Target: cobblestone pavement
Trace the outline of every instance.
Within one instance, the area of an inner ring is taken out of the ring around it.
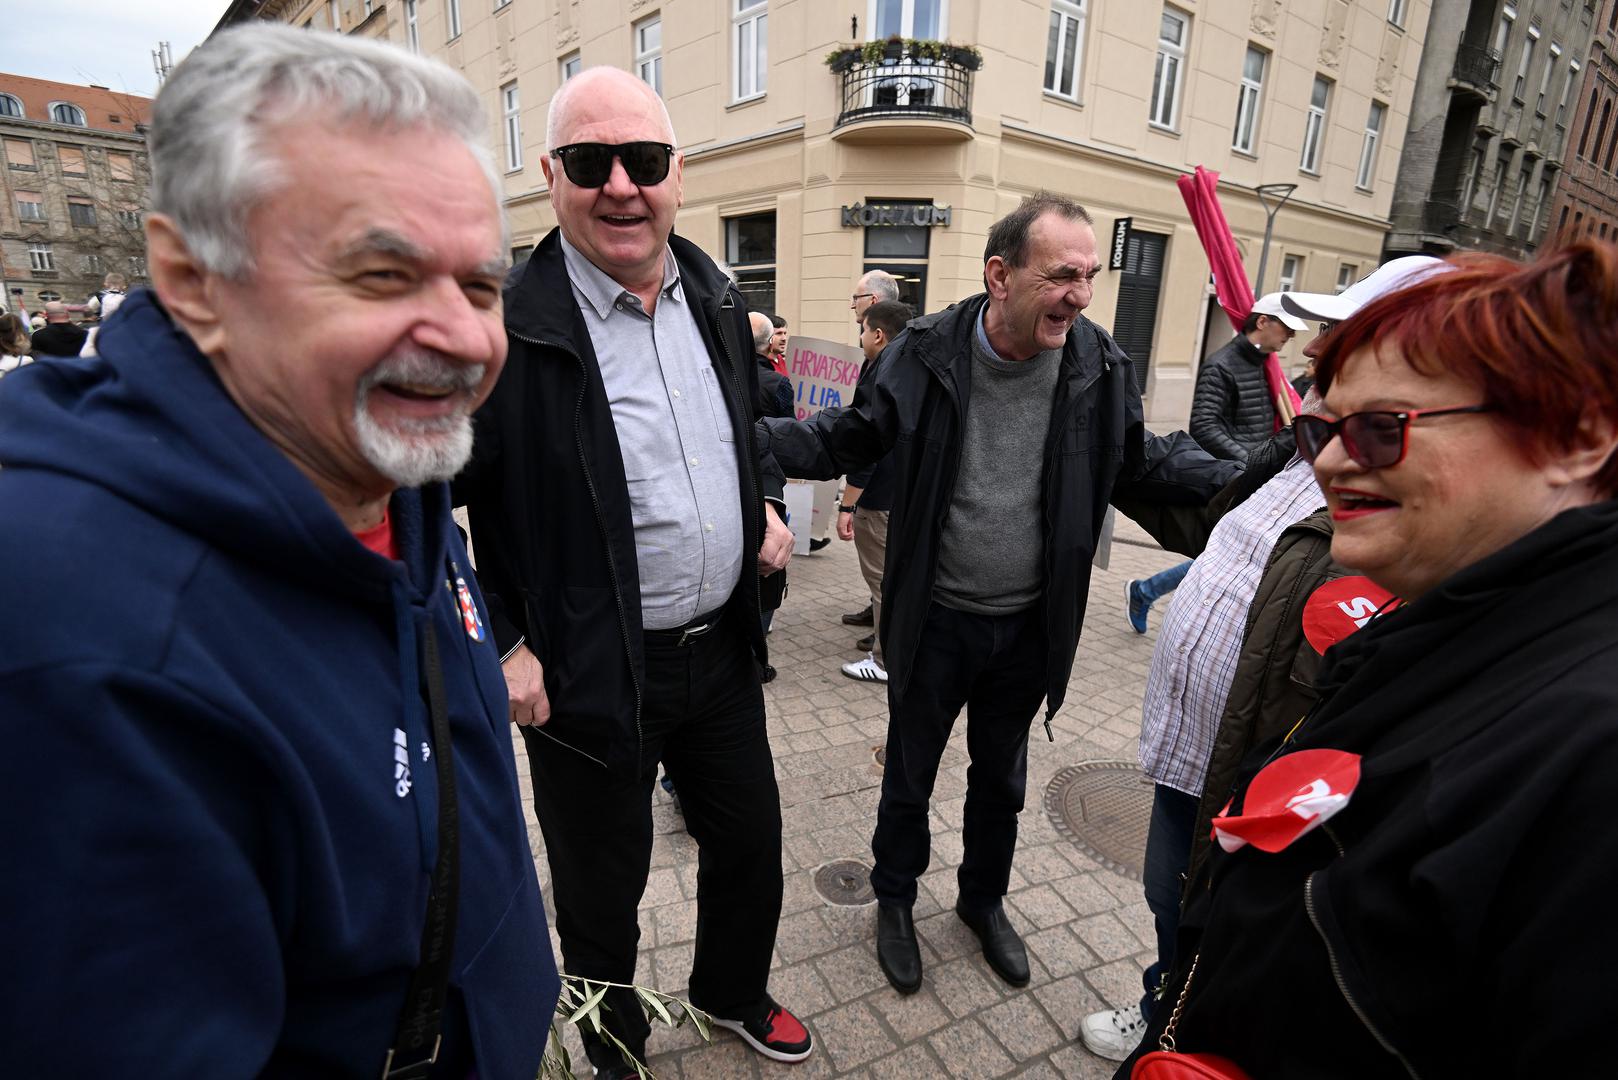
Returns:
[[[838,670],[865,631],[841,624],[840,614],[865,606],[866,598],[852,545],[835,541],[822,552],[792,560],[789,599],[774,621],[770,652],[780,677],[764,688],[783,813],[785,896],[771,979],[771,993],[809,1026],[817,1041],[816,1053],[798,1066],[766,1061],[725,1030],[706,1045],[689,1025],[676,1031],[654,1026],[649,1063],[658,1077],[682,1080],[717,1078],[879,1078],[1111,1077],[1114,1065],[1091,1056],[1076,1039],[1085,1013],[1135,1001],[1154,935],[1139,883],[1100,865],[1051,825],[1043,803],[1046,786],[1060,768],[1086,761],[1134,761],[1146,674],[1162,608],[1153,612],[1149,635],[1134,635],[1122,614],[1123,584],[1177,562],[1122,520],[1108,570],[1095,570],[1077,664],[1050,743],[1037,721],[1030,742],[1028,793],[1007,901],[1008,914],[1027,942],[1032,971],[1030,987],[1012,990],[989,970],[971,934],[953,914],[967,767],[962,721],[958,723],[939,774],[932,805],[933,858],[914,909],[926,972],[923,988],[902,998],[887,985],[874,957],[875,906],[832,907],[812,888],[813,870],[834,859],[868,862],[881,774],[873,754],[886,740],[885,687],[849,680]],[[668,796],[658,789],[653,797],[655,839],[651,872],[642,904],[639,982],[683,997],[693,949],[697,852]],[[527,763],[518,740],[517,755],[539,876],[548,891],[550,874],[528,796]],[[576,1065],[587,1075],[576,1033],[568,1035]]]

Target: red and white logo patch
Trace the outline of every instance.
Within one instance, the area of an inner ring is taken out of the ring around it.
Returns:
[[[1315,590],[1306,601],[1302,618],[1302,626],[1306,639],[1315,651],[1322,654],[1330,647],[1345,639],[1364,626],[1381,609],[1395,599],[1394,595],[1362,576],[1349,576],[1328,582]]]
[[[1213,821],[1213,837],[1226,852],[1233,852],[1249,844],[1265,852],[1276,853],[1340,812],[1348,803],[1360,779],[1360,755],[1332,749],[1308,749],[1282,756],[1261,769],[1249,784],[1242,814],[1229,817],[1230,803]]]

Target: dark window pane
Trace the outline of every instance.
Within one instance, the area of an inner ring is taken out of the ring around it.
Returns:
[[[776,276],[774,268],[757,270],[736,270],[737,285],[746,303],[748,310],[774,314],[776,310]]]
[[[726,223],[726,261],[733,266],[760,263],[774,263],[776,256],[776,222],[774,212],[729,219]]]
[[[913,316],[919,316],[926,313],[925,299],[926,291],[927,267],[923,264],[909,264],[874,262],[867,262],[864,266],[864,272],[879,269],[889,272],[899,281],[900,300],[910,306]]]

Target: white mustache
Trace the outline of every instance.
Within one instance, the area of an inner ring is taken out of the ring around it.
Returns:
[[[434,350],[411,348],[396,351],[365,373],[358,386],[361,395],[373,387],[385,383],[399,383],[451,390],[473,391],[482,383],[486,370],[486,364],[466,364],[457,362]]]

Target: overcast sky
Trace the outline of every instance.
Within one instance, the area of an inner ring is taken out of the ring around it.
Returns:
[[[174,64],[207,37],[228,5],[228,0],[0,0],[0,41],[5,41],[0,71],[77,84],[97,84],[118,91],[150,97],[156,93],[157,83],[151,55],[160,41],[169,41]]]

